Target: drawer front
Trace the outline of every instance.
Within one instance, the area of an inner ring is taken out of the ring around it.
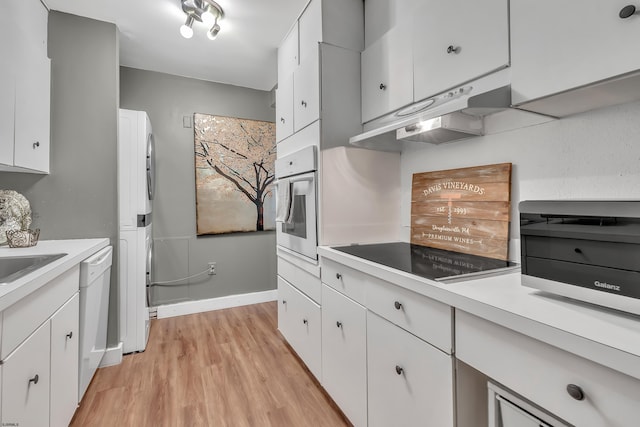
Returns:
[[[372,313],[367,312],[368,388],[368,411],[369,427],[408,426],[428,425],[442,427],[453,426],[453,381],[451,357],[414,336]]]
[[[344,413],[355,426],[367,426],[367,419],[366,322],[366,309],[330,287],[323,284],[322,329],[322,384]]]
[[[370,276],[336,262],[323,258],[321,272],[322,281],[326,284],[359,303],[364,303],[365,297],[365,283]]]
[[[79,266],[75,266],[39,289],[6,309],[3,313],[2,336],[2,344],[0,354],[0,359],[2,360],[43,323],[75,293],[79,291]]]
[[[640,381],[610,369],[525,336],[472,315],[460,311],[456,312],[456,357],[556,416],[574,425],[588,427],[604,426],[619,427],[635,425],[640,414],[637,399],[640,394]],[[584,400],[576,400],[566,391],[569,385],[577,385],[584,394]]]
[[[525,236],[524,247],[526,256],[574,262],[578,263],[631,270],[640,270],[640,245],[625,243],[601,242],[576,239],[552,238],[536,236]]]
[[[528,258],[527,263],[526,274],[528,275],[571,284],[594,290],[635,298],[640,298],[640,272],[580,264],[563,261],[559,261],[536,258]]]
[[[414,334],[448,354],[452,353],[452,310],[449,306],[413,292],[371,277],[367,282],[365,290],[366,294],[365,304],[367,308],[393,323]]]
[[[278,280],[279,300],[279,315],[278,324],[281,332],[298,355],[317,379],[321,380],[321,307],[279,276]],[[280,317],[281,311],[285,315]]]
[[[293,285],[317,303],[321,303],[321,282],[320,278],[314,276],[310,273],[279,257],[277,263],[278,275],[280,276]]]

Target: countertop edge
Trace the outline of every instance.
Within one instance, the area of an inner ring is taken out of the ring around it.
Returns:
[[[40,242],[35,246],[28,248],[12,248],[4,247],[0,248],[0,257],[23,255],[35,255],[59,253],[67,253],[67,255],[28,274],[11,283],[0,286],[0,311],[2,311],[43,286],[81,262],[89,256],[110,244],[110,240],[106,238],[88,239],[50,240]]]
[[[538,291],[520,285],[520,272],[512,272],[499,276],[451,284],[444,284],[407,273],[375,263],[326,247],[318,247],[319,255],[419,294],[436,300],[514,331],[630,376],[640,380],[640,351],[633,348],[633,343],[615,342],[615,338],[599,336],[595,331],[583,333],[571,332],[571,323],[580,322],[586,314],[594,313],[612,316],[610,311],[599,312],[595,307],[583,307],[558,300],[551,301],[548,307],[551,312],[537,313],[518,312],[518,308],[530,300],[533,307],[541,304]],[[487,295],[484,302],[473,296],[472,287],[483,286],[490,292],[507,289],[519,299],[514,309],[498,302],[505,297],[496,298],[496,304],[490,303],[491,295]],[[558,314],[569,316],[564,326],[558,322]],[[489,289],[490,281],[502,283],[494,289]],[[638,333],[635,342],[640,338],[640,322],[638,322]],[[594,324],[602,321],[597,318],[593,318]],[[610,325],[603,322],[603,327]]]

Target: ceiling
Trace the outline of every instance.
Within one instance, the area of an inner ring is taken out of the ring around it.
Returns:
[[[219,22],[221,29],[217,38],[212,41],[207,38],[205,25],[195,21],[193,26],[194,34],[191,39],[184,39],[179,32],[179,28],[185,21],[186,17],[181,8],[180,0],[43,0],[46,6],[54,10],[117,24],[120,32],[120,64],[124,66],[268,91],[275,86],[277,79],[277,47],[309,0],[215,0],[224,9],[225,19]]]

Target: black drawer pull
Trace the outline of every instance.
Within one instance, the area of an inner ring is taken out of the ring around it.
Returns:
[[[636,7],[633,5],[627,5],[621,9],[619,13],[619,17],[622,19],[628,18],[637,13],[636,11]]]
[[[568,385],[567,385],[566,389],[569,395],[576,400],[582,401],[585,397],[583,390],[578,386],[574,384],[570,384]]]
[[[575,253],[582,254],[582,250],[579,248],[575,248],[574,251]]]
[[[401,310],[403,306],[399,301],[395,301],[394,303],[394,307],[398,310]]]
[[[34,383],[32,384],[37,384],[39,380],[39,376],[37,373],[33,378],[29,379],[29,384]]]
[[[403,375],[404,371],[404,369],[398,365],[396,365],[395,368],[396,373],[399,375]]]
[[[288,303],[287,302],[286,300],[282,300],[282,303],[283,305]]]

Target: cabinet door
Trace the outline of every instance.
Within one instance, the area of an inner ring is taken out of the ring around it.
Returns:
[[[640,56],[638,52],[638,41],[640,37],[640,28],[638,16],[621,19],[618,14],[623,7],[633,3],[626,0],[599,1],[595,0],[566,0],[559,2],[551,0],[532,1],[524,0],[511,0],[512,89],[514,104],[556,93],[640,69]]]
[[[316,44],[316,52],[315,56],[310,56],[300,64],[294,76],[294,131],[297,132],[319,118],[320,106],[320,100],[319,59],[318,47]]]
[[[5,58],[1,67],[0,65],[0,164],[9,165],[13,165],[14,149],[14,118],[15,96],[15,81],[14,68],[15,62],[8,59],[15,58],[17,53],[14,41],[15,33],[15,21],[10,13],[13,2],[4,1],[0,3],[0,57]]]
[[[297,21],[283,41],[278,49],[277,55],[278,67],[278,75],[279,87],[281,79],[285,79],[292,75],[296,68],[299,62],[298,59],[298,24]]]
[[[276,90],[276,139],[278,143],[292,134],[293,132],[294,119],[293,114],[293,74],[287,78],[280,81]]]
[[[312,0],[299,18],[299,38],[300,60],[300,64],[306,61],[310,58],[317,57],[318,45],[322,40],[323,35],[322,32],[322,2],[327,0]]]
[[[51,384],[50,419],[51,426],[65,426],[69,424],[77,407],[78,399],[79,351],[79,294],[76,293],[66,304],[55,313],[51,320]]]
[[[411,35],[410,28],[406,26],[393,28],[362,52],[361,59],[362,85],[362,122],[364,123],[411,103],[413,96],[413,74],[412,65],[413,61],[410,40]]]
[[[508,0],[494,0],[476,1],[454,0],[443,1],[435,0],[425,0],[420,2],[414,15],[413,36],[414,66],[414,100],[418,101],[434,95],[498,69],[506,67],[509,63],[509,41]],[[542,8],[537,1],[535,6],[548,13],[557,13],[555,7]],[[541,27],[540,31],[547,31]]]
[[[291,346],[313,374],[319,379],[321,378],[321,314],[319,306],[283,279],[278,276],[279,304],[279,315],[283,314],[283,318],[278,320],[279,329]]]
[[[452,362],[449,356],[423,341],[368,311],[367,316],[368,393],[368,412],[369,426],[415,426],[419,425],[442,426],[453,426],[453,391]]]
[[[11,354],[3,362],[2,393],[2,425],[37,426],[49,426],[50,362],[50,322],[47,321],[28,338]]]
[[[49,173],[50,107],[50,60],[45,56],[30,55],[28,51],[23,53],[20,63],[23,72],[16,77],[15,130],[15,150],[14,165],[46,173]]]
[[[367,426],[366,329],[366,309],[328,286],[322,285],[322,383],[324,387],[344,413],[355,426]]]

